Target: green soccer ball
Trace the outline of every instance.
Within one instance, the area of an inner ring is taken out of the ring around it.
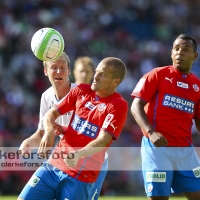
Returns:
[[[56,30],[52,28],[43,28],[39,30],[33,35],[31,42],[31,47],[32,51],[37,58],[43,61],[51,61],[55,60],[60,57],[64,49],[64,40],[61,34]]]

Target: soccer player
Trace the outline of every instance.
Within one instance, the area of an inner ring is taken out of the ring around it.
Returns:
[[[40,143],[39,154],[46,152],[46,147],[53,147],[54,139],[54,130],[55,120],[62,115],[72,110],[75,112],[63,137],[55,149],[50,159],[41,167],[36,171],[23,190],[18,199],[23,199],[34,200],[42,198],[46,200],[61,199],[71,199],[75,200],[82,199],[88,200],[92,189],[97,178],[105,157],[105,152],[111,143],[113,139],[117,139],[123,127],[127,116],[128,104],[116,91],[117,87],[125,77],[126,72],[126,68],[123,62],[117,58],[110,57],[101,61],[97,67],[92,85],[82,84],[71,90],[59,103],[54,105],[46,114],[43,121],[44,125],[44,134]],[[123,113],[119,112],[123,108]],[[63,152],[65,156],[63,158]],[[79,147],[77,152],[77,147]]]
[[[23,141],[19,149],[21,150],[23,154],[27,152],[31,153],[31,147],[38,147],[40,143],[41,138],[44,134],[43,119],[45,114],[52,106],[58,102],[72,89],[76,87],[76,84],[70,83],[68,77],[70,73],[70,61],[68,56],[63,52],[60,58],[53,62],[44,61],[44,74],[48,77],[50,82],[53,85],[45,91],[42,95],[41,99],[40,112],[40,119],[37,130],[32,136],[27,139]],[[104,162],[100,173],[91,193],[91,197],[89,199],[93,199],[97,200],[101,190],[102,184],[105,178],[107,172],[108,166],[108,161],[106,156],[105,162]],[[63,129],[67,127],[70,121],[73,111],[71,111],[61,116],[55,121],[57,122],[55,134],[60,135],[60,138],[64,136],[60,133],[63,133]],[[91,72],[86,74],[85,78],[83,83],[87,83],[91,82],[94,74],[94,68]],[[83,71],[86,67],[86,71],[88,66],[85,64],[82,68]],[[90,64],[92,64],[92,60],[90,58]],[[77,74],[77,78],[79,78],[79,74]],[[60,124],[62,128],[58,126]],[[89,60],[89,57],[86,58]]]
[[[40,118],[37,131],[31,136],[22,142],[22,143],[19,149],[20,150],[22,151],[22,155],[27,152],[31,153],[31,147],[38,147],[40,143],[41,139],[44,134],[43,119],[46,112],[56,103],[60,101],[63,97],[67,95],[70,90],[76,87],[76,84],[70,83],[68,77],[70,73],[70,61],[68,56],[63,52],[62,54],[57,60],[53,61],[45,61],[43,62],[44,68],[44,73],[48,78],[52,86],[45,91],[42,95],[41,97],[40,108],[40,114],[39,118]],[[63,128],[67,127],[71,118],[73,111],[71,111],[60,117],[55,121],[59,124],[63,126]]]
[[[84,57],[78,57],[76,60],[75,59],[73,72],[75,80],[75,84],[78,85],[82,83],[91,84],[94,75],[95,69],[95,65],[93,61],[90,57],[86,56],[82,56]],[[105,156],[105,158],[104,163],[100,172],[97,180],[94,185],[93,190],[91,193],[91,197],[89,197],[89,200],[98,200],[104,179],[105,179],[108,168],[108,155],[106,151]]]
[[[84,56],[85,57],[80,57],[76,59],[74,63],[74,67],[73,72],[75,80],[75,84],[79,85],[80,84],[82,83],[91,84],[91,83],[94,73],[95,66],[93,61],[90,57]]]
[[[200,81],[191,71],[192,65],[197,58],[197,44],[194,38],[185,34],[180,34],[175,40],[171,52],[171,56],[173,64],[168,66],[156,68],[143,76],[139,81],[132,93],[133,101],[131,108],[132,114],[142,130],[143,134],[141,153],[142,159],[142,166],[145,189],[149,200],[168,200],[170,195],[171,187],[175,193],[184,193],[187,199],[194,200],[200,199],[200,162],[192,143],[191,133],[192,121],[194,119],[198,133],[200,132]]]

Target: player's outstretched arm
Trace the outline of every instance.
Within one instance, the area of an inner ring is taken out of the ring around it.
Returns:
[[[134,118],[138,124],[148,135],[150,140],[156,147],[167,146],[168,144],[168,142],[164,136],[160,133],[156,131],[149,121],[147,116],[144,110],[144,106],[145,106],[147,102],[138,98],[134,98],[131,108],[131,112]]]
[[[77,164],[79,159],[97,153],[101,151],[110,143],[113,138],[113,136],[105,131],[100,131],[99,135],[98,136],[95,140],[92,141],[84,147],[83,148],[76,151],[69,152],[67,158],[66,157],[65,162],[68,166],[72,167],[76,167]],[[72,153],[73,156],[71,156]],[[73,157],[73,160],[72,158]]]
[[[55,129],[54,128],[56,125],[55,121],[60,115],[60,113],[53,107],[49,110],[48,110],[44,117],[43,121],[44,129],[44,134],[40,143],[38,151],[38,154],[44,155],[44,154],[48,153],[49,148],[51,148],[53,146],[54,142],[54,133]]]
[[[44,134],[44,130],[42,130],[38,129],[33,135],[23,141],[19,148],[18,152],[22,154],[23,157],[25,155],[23,154],[31,153],[31,149],[37,149],[39,146],[42,138]]]

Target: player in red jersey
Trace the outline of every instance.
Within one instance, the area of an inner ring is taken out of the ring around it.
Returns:
[[[141,128],[143,133],[142,148],[141,152],[142,158],[142,166],[145,189],[149,200],[169,200],[171,187],[176,193],[183,193],[188,199],[193,200],[200,199],[200,162],[192,143],[191,133],[192,121],[194,118],[198,133],[200,130],[200,89],[200,81],[191,71],[192,65],[198,56],[197,49],[197,45],[195,39],[185,34],[180,34],[173,43],[171,54],[173,65],[156,68],[143,76],[138,83],[132,93],[134,99],[131,107],[131,111],[136,121]]]
[[[38,130],[30,137],[23,141],[19,148],[23,156],[27,153],[31,154],[31,148],[35,148],[40,145],[40,141],[44,133],[43,124],[43,118],[45,114],[52,106],[54,104],[60,101],[69,91],[71,89],[75,88],[77,84],[83,83],[90,84],[93,78],[95,65],[92,59],[88,57],[80,57],[75,61],[74,68],[73,73],[74,71],[75,80],[76,84],[70,83],[68,77],[70,70],[70,66],[69,68],[70,62],[69,57],[63,52],[61,56],[56,60],[51,62],[47,61],[44,61],[44,72],[53,86],[49,88],[42,94],[40,108],[40,120],[38,126]],[[103,165],[96,181],[94,185],[93,190],[90,195],[89,199],[96,200],[98,199],[101,190],[102,184],[105,178],[107,172],[108,166],[108,156],[106,152]],[[72,110],[64,115],[60,116],[56,121],[58,123],[56,127],[56,131],[55,133],[62,137],[64,127],[68,125],[72,116],[73,112]],[[27,183],[19,197],[23,198],[28,192],[31,186]],[[39,183],[34,189],[37,190],[39,187]],[[36,193],[33,198],[37,199]],[[35,176],[38,174],[34,174]]]
[[[97,67],[92,85],[81,84],[72,90],[56,105],[47,112],[44,118],[44,125],[45,133],[41,141],[38,153],[42,154],[46,152],[48,147],[52,147],[54,142],[54,128],[55,120],[61,115],[68,111],[75,110],[71,121],[63,137],[53,152],[51,157],[43,167],[39,175],[33,177],[33,180],[28,184],[34,187],[39,181],[41,186],[39,192],[42,196],[40,197],[46,200],[60,199],[87,200],[100,171],[103,161],[104,163],[105,152],[112,142],[112,140],[117,139],[123,127],[127,116],[128,104],[116,91],[117,86],[119,85],[124,78],[126,73],[126,68],[124,64],[119,58],[110,57],[102,60]],[[49,187],[50,182],[55,184],[53,189]],[[33,196],[29,196],[29,200],[34,199],[34,193]],[[45,192],[46,197],[43,196]],[[31,195],[31,190],[29,192]]]

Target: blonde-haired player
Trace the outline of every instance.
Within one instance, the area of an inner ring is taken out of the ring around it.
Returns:
[[[73,75],[74,73],[75,82],[77,85],[83,83],[90,84],[93,78],[94,73],[95,69],[95,65],[93,61],[90,57],[84,56],[82,57],[80,57],[75,60],[74,64]]]

